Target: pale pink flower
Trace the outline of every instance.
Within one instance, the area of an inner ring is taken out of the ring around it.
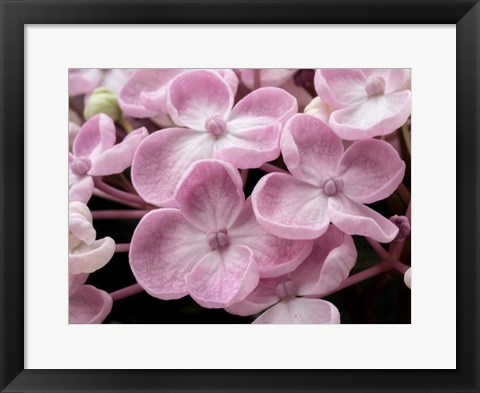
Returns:
[[[183,72],[170,83],[167,103],[170,114],[175,123],[186,128],[173,128],[157,131],[143,141],[135,155],[132,167],[132,181],[137,191],[145,201],[158,206],[173,206],[174,200],[173,196],[178,180],[190,164],[200,159],[217,158],[228,162],[241,169],[258,167],[267,162],[277,158],[280,153],[279,142],[282,126],[287,119],[297,112],[297,103],[295,98],[281,89],[272,87],[258,89],[246,96],[233,107],[234,97],[229,86],[217,73],[206,70]]]
[[[345,151],[341,140],[331,130],[327,124],[315,117],[304,114],[298,114],[291,118],[285,126],[281,141],[281,150],[284,161],[291,174],[272,173],[259,180],[252,194],[253,209],[260,224],[270,232],[280,237],[294,239],[314,239],[325,233],[330,222],[347,234],[367,236],[381,242],[389,242],[394,239],[398,232],[397,226],[380,214],[363,204],[378,201],[391,195],[401,182],[405,171],[405,164],[394,149],[388,143],[374,139],[359,141],[353,144]]]
[[[192,164],[183,176],[175,192],[175,199],[180,209],[164,208],[148,213],[140,222],[133,234],[129,256],[132,271],[137,281],[150,295],[164,300],[177,299],[189,294],[202,306],[210,308],[226,307],[243,299],[257,286],[260,277],[270,277],[288,273],[296,268],[310,252],[313,245],[312,241],[294,241],[277,238],[263,230],[256,221],[249,200],[245,201],[239,171],[230,164],[219,160],[203,160]]]
[[[103,75],[102,69],[69,69],[68,78],[68,84],[69,96],[74,96],[86,94],[90,93],[92,91],[99,85]]]
[[[256,289],[242,301],[227,308],[229,312],[243,316],[256,314],[270,308],[252,323],[278,323],[282,324],[315,323],[340,323],[340,316],[338,310],[332,303],[318,298],[336,289],[348,276],[356,261],[357,253],[352,238],[330,225],[326,233],[315,241],[312,252],[306,259],[295,271],[277,278],[261,279]]]
[[[375,136],[390,134],[406,122],[411,113],[411,93],[409,89],[410,72],[406,69],[321,69],[316,71],[315,80],[315,88],[322,101],[336,109],[331,115],[329,121],[332,130],[340,137],[347,140],[357,140],[371,138]]]
[[[240,79],[251,91],[256,87],[279,87],[292,78],[297,71],[296,69],[237,69]],[[255,86],[256,82],[255,78],[258,77],[258,86]],[[259,74],[256,76],[255,73]]]
[[[411,281],[412,271],[411,267],[405,272],[404,277],[404,281],[406,286],[411,289]]]

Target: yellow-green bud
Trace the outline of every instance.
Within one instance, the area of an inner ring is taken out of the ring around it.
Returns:
[[[103,113],[107,115],[115,121],[119,120],[122,114],[122,112],[118,104],[117,98],[116,94],[105,88],[101,87],[94,90],[88,99],[85,105],[84,112],[84,116],[86,120],[88,120],[99,113]]]

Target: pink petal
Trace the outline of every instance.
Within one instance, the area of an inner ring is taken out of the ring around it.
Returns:
[[[115,251],[115,241],[109,237],[105,237],[105,238],[97,240],[91,243],[86,243],[82,242],[69,252],[69,274],[91,273],[101,268],[109,262]]]
[[[172,128],[155,132],[143,140],[137,149],[133,160],[131,172],[133,185],[141,197],[146,201],[158,206],[166,206],[174,204],[174,192],[179,180],[190,164],[198,160],[213,157],[215,138],[210,134],[186,129]]]
[[[69,151],[71,151],[72,150],[73,142],[75,139],[80,129],[80,126],[75,123],[71,121],[69,121]],[[69,114],[70,116],[70,111]]]
[[[346,151],[341,161],[338,174],[343,179],[344,183],[343,193],[350,198],[357,202],[364,203],[371,203],[385,198],[391,195],[396,189],[402,181],[405,171],[406,165],[400,158],[397,152],[389,143],[380,140],[372,139],[357,142],[350,146]]]
[[[245,299],[226,308],[229,313],[242,316],[246,316],[256,314],[264,310],[281,300],[276,293],[276,287],[285,277],[278,277],[276,278],[264,278],[260,280],[258,285]]]
[[[105,114],[98,114],[89,120],[82,126],[73,143],[73,152],[76,157],[87,156],[93,159],[97,158],[100,154],[114,145],[116,138],[116,130],[113,120]]]
[[[409,88],[410,80],[411,78],[410,69],[390,69],[388,75],[386,79],[386,84],[385,91],[387,94],[390,93],[403,90]]]
[[[89,274],[85,273],[84,274],[70,275],[69,273],[69,296],[71,296],[80,288],[81,288],[88,278]]]
[[[231,69],[212,69],[217,73],[218,73],[227,84],[231,90],[234,98],[236,94],[239,82],[238,78],[234,71]]]
[[[282,239],[271,234],[266,231],[258,224],[253,211],[251,202],[251,198],[248,198],[242,211],[233,225],[229,230],[229,235],[231,244],[245,245],[251,250],[260,270],[260,277],[276,277],[293,271],[311,252],[313,245],[313,241],[309,240],[294,240]]]
[[[200,231],[190,224],[177,209],[160,209],[151,212],[144,216],[133,233],[129,255],[130,265],[133,273],[139,285],[151,295],[164,300],[177,299],[187,295],[187,289],[185,283],[185,276],[201,258],[211,251],[207,241],[206,234]]]
[[[127,115],[140,118],[152,117],[158,114],[167,112],[166,98],[166,94],[169,84],[175,77],[184,72],[184,69],[141,69],[136,71],[131,75],[119,94],[118,101],[123,112]]]
[[[211,308],[220,308],[227,307],[242,300],[255,289],[259,281],[259,273],[257,265],[250,250],[246,247],[238,245],[231,245],[231,246],[220,248],[209,253],[195,266],[191,272],[186,275],[186,282],[189,293],[195,301],[204,307]]]
[[[343,145],[341,141],[323,121],[313,116],[305,114],[299,114],[292,117],[285,126],[280,143],[283,159],[289,170],[295,177],[315,185],[322,185],[327,178],[335,176],[337,172],[337,168],[343,153]]]
[[[97,87],[101,80],[103,74],[102,70],[98,69],[69,69],[68,84],[69,96],[75,96],[89,93]]]
[[[102,86],[113,92],[118,96],[118,95],[123,88],[132,73],[137,70],[131,69],[111,69],[106,71],[102,82]]]
[[[198,130],[206,130],[205,123],[211,118],[217,116],[221,118],[226,119],[233,105],[233,95],[229,86],[217,73],[207,70],[194,70],[185,72],[174,79],[169,86],[167,100],[168,109],[169,113],[176,124]]]
[[[346,196],[339,194],[334,197],[330,197],[328,203],[328,215],[332,223],[341,230],[347,234],[352,235],[360,235],[369,237],[380,242],[388,243],[394,239],[398,232],[398,227],[380,214],[373,210],[361,204],[348,199]]]
[[[134,155],[140,143],[149,135],[147,130],[144,126],[131,132],[118,144],[105,151],[93,162],[92,167],[89,172],[90,175],[95,176],[102,176],[120,173],[131,166]]]
[[[236,131],[228,132],[217,140],[215,147],[215,157],[231,163],[238,168],[243,169],[259,167],[265,163],[274,160],[279,157],[280,153],[279,141],[281,130],[281,123],[276,123],[268,126],[262,126],[239,132]]]
[[[314,239],[320,236],[328,229],[329,219],[327,213],[327,199],[320,189],[296,179],[292,176],[287,174],[272,173],[260,179],[252,193],[252,205],[258,222],[269,232],[280,237],[290,239]]]
[[[205,231],[227,229],[231,226],[242,209],[244,204],[243,184],[238,170],[230,164],[219,160],[200,160],[190,166],[181,179],[175,193],[175,198],[184,217],[194,226]]]
[[[267,125],[271,125],[278,122],[283,124],[298,111],[298,105],[296,100],[293,96],[282,89],[271,87],[267,87],[253,91],[238,102],[232,110],[228,120],[228,132],[236,131],[238,136],[240,131]]]
[[[319,299],[297,298],[287,298],[266,311],[255,320],[252,324],[340,324],[340,314],[338,310],[332,303]]]
[[[411,113],[411,93],[409,90],[390,94],[371,97],[364,103],[354,106],[338,110],[332,113],[330,120],[330,124],[334,132],[340,137],[347,140],[355,140],[371,138],[375,136],[390,134],[406,122]]]
[[[95,240],[96,236],[96,232],[92,224],[92,216],[88,207],[84,203],[75,201],[69,203],[69,232],[73,234],[78,239],[87,243],[91,243]]]
[[[70,172],[69,173],[69,202],[76,201],[82,202],[86,204],[90,199],[93,193],[94,187],[93,180],[91,176],[77,176]]]
[[[99,324],[106,318],[111,311],[113,303],[111,296],[109,294],[90,285],[82,285],[69,299],[69,324]]]
[[[336,108],[342,108],[361,103],[367,100],[368,96],[365,90],[366,76],[360,69],[323,69],[316,71],[314,81],[316,90],[321,99],[329,105]]]
[[[404,281],[406,286],[411,289],[411,281],[412,271],[411,267],[405,272],[404,277]]]
[[[277,87],[282,85],[295,74],[296,70],[294,69],[261,69],[257,70],[253,69],[239,69],[238,71],[240,75],[242,81],[250,90],[254,90],[255,78],[254,72],[258,72],[259,80],[259,87],[265,87],[272,86]]]
[[[309,256],[295,271],[291,273],[290,279],[297,285],[298,295],[321,295],[336,289],[348,276],[356,261],[357,253],[353,240],[350,235],[346,235],[331,224],[328,230],[323,236],[315,240],[312,252]]]

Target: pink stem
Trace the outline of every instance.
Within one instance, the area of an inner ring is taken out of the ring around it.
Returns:
[[[261,70],[259,69],[254,69],[253,72],[253,90],[259,89],[261,81],[260,80],[260,74]]]
[[[103,192],[120,200],[141,205],[145,205],[146,203],[142,198],[136,195],[123,191],[117,189],[105,183],[99,178],[94,178],[94,184],[96,188]]]
[[[136,208],[140,208],[145,206],[135,203],[131,203],[126,201],[122,199],[117,198],[97,189],[94,189],[93,194],[99,197],[125,205],[131,207]]]
[[[389,254],[388,253],[378,242],[370,238],[366,237],[365,237],[368,242],[372,248],[376,253],[382,260],[386,260],[387,259]]]
[[[285,170],[268,163],[264,163],[259,169],[269,173],[273,172],[282,173],[287,173],[289,172]]]
[[[115,252],[129,252],[130,248],[130,243],[119,243],[115,245]]]
[[[148,210],[95,210],[91,212],[93,219],[140,219],[150,211]]]
[[[141,287],[137,284],[133,284],[133,285],[126,287],[110,293],[111,296],[113,301],[115,301],[120,300],[133,295],[143,292],[143,288]]]
[[[399,273],[404,274],[409,268],[410,267],[406,265],[399,261],[391,261],[390,263],[393,269],[397,270]]]

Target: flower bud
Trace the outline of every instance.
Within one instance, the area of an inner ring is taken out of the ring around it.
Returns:
[[[95,89],[87,100],[85,105],[84,114],[85,119],[88,120],[99,113],[103,113],[107,115],[115,121],[116,121],[120,118],[122,113],[118,103],[116,94],[109,90],[105,88],[100,87],[100,88]]]
[[[407,217],[405,216],[401,216],[395,215],[390,218],[390,221],[396,225],[399,229],[399,231],[394,241],[401,241],[405,240],[410,233],[411,228],[410,223]]]

